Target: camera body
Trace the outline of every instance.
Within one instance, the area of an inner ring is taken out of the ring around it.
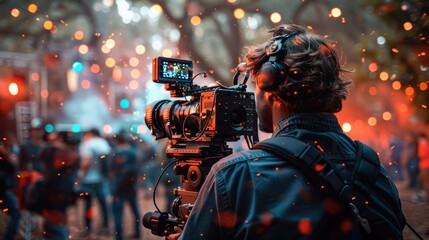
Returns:
[[[178,143],[183,142],[201,142],[224,141],[237,141],[241,135],[253,136],[254,132],[255,121],[257,121],[256,114],[256,110],[254,93],[246,92],[246,85],[242,84],[226,88],[221,86],[209,87],[202,87],[192,84],[192,62],[185,60],[158,57],[153,60],[152,78],[154,82],[166,84],[165,87],[170,92],[170,96],[175,97],[181,97],[190,96],[190,100],[175,100],[177,101],[163,100],[148,104],[145,113],[145,122],[157,140],[166,137]]]
[[[220,159],[232,153],[232,149],[228,147],[227,142],[240,140],[241,135],[245,137],[248,143],[252,140],[257,141],[257,117],[254,93],[246,91],[246,84],[239,84],[229,87],[221,86],[203,87],[193,84],[193,79],[201,73],[193,77],[192,61],[180,59],[159,57],[152,60],[152,77],[154,82],[165,84],[165,89],[169,91],[171,97],[185,97],[185,100],[162,100],[146,105],[145,122],[155,139],[168,138],[169,144],[166,150],[167,157],[177,160],[174,170],[175,175],[180,175],[180,180],[183,184],[183,188],[177,188],[173,191],[177,198],[173,203],[171,214],[159,211],[146,213],[143,219],[143,225],[147,228],[151,229],[153,234],[160,236],[167,236],[173,232],[174,226],[183,227],[191,211],[201,187],[212,166]],[[240,73],[238,70],[234,78],[235,83]]]

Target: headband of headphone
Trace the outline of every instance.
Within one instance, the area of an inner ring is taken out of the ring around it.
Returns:
[[[260,89],[266,91],[271,91],[275,89],[279,85],[282,83],[281,79],[284,79],[284,71],[282,62],[286,54],[286,48],[285,44],[286,40],[300,33],[298,32],[291,32],[286,34],[280,35],[274,37],[274,42],[267,51],[267,56],[269,56],[268,61],[264,63],[261,67],[260,71],[257,78],[257,84]]]

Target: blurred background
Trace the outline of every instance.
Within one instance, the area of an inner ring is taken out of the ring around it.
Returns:
[[[208,85],[218,81],[227,86],[231,85],[235,67],[239,64],[245,46],[264,42],[268,37],[267,30],[281,23],[293,23],[303,25],[325,35],[334,41],[346,69],[350,70],[353,83],[350,93],[341,113],[337,114],[344,131],[350,136],[372,145],[381,155],[388,156],[391,149],[389,143],[393,136],[402,138],[422,132],[428,133],[429,113],[429,2],[422,0],[328,0],[322,1],[312,0],[127,0],[0,0],[0,105],[0,136],[12,152],[29,137],[31,128],[42,128],[45,132],[66,131],[78,134],[95,127],[106,137],[112,136],[125,128],[142,141],[157,146],[144,122],[145,104],[170,97],[163,85],[152,83],[151,60],[159,56],[188,59],[194,61],[194,73],[207,70],[208,78],[196,78],[195,83],[201,86]],[[261,138],[268,137],[261,133]]]
[[[346,68],[352,71],[353,86],[343,112],[338,115],[345,131],[353,137],[366,140],[382,137],[392,131],[425,129],[429,120],[428,100],[429,60],[429,2],[413,0],[409,1],[387,0],[322,1],[310,0],[283,1],[229,0],[218,1],[171,0],[167,1],[129,0],[24,1],[2,0],[0,4],[0,115],[0,131],[3,137],[15,138],[19,142],[29,136],[29,124],[42,125],[46,131],[53,131],[59,128],[79,132],[94,126],[103,130],[104,134],[112,134],[124,127],[142,135],[149,135],[143,120],[145,103],[169,97],[163,86],[151,82],[151,59],[158,56],[184,58],[194,61],[195,71],[208,71],[208,79],[196,80],[198,85],[207,85],[217,80],[226,85],[232,85],[233,70],[238,63],[244,46],[263,42],[267,37],[267,30],[280,23],[294,23],[303,25],[325,35],[336,42]]]

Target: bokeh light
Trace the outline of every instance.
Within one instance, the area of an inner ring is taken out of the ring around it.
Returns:
[[[72,68],[75,72],[79,72],[78,73],[83,71],[83,67],[84,68],[82,63],[78,61],[77,61],[72,64]]]
[[[135,67],[137,67],[139,64],[139,59],[135,57],[131,57],[129,60],[129,62],[130,66]]]
[[[371,126],[375,126],[377,123],[377,119],[373,117],[369,117],[371,118],[368,118],[368,125]]]
[[[411,30],[413,27],[412,23],[410,22],[406,22],[403,24],[403,28],[407,31]]]
[[[139,85],[138,81],[136,80],[131,80],[129,83],[129,88],[133,90],[134,90],[138,89]]]
[[[341,16],[342,12],[340,8],[336,7],[332,9],[331,12],[332,17],[337,18]]]
[[[116,43],[113,39],[108,39],[107,41],[106,39],[105,45],[107,48],[112,49],[115,47]]]
[[[197,26],[201,23],[201,18],[198,16],[195,16],[191,17],[190,21],[192,25]]]
[[[46,124],[45,126],[45,130],[47,133],[51,133],[54,132],[55,129],[53,125],[51,124]]]
[[[413,87],[409,86],[406,88],[405,89],[405,94],[408,96],[413,96],[415,93],[415,91]]]
[[[389,79],[389,74],[388,73],[383,71],[384,72],[381,72],[379,76],[380,80],[385,81]]]
[[[428,89],[428,84],[425,82],[423,82],[419,84],[419,89],[422,91],[424,91]]]
[[[140,70],[138,69],[132,69],[130,73],[131,77],[135,79],[139,78],[141,74]]]
[[[17,84],[18,83],[13,83],[15,82],[11,83],[10,83],[8,87],[9,93],[14,96],[16,96],[19,92],[19,88]]]
[[[30,5],[29,3],[28,10],[29,12],[34,14],[35,13],[37,12],[38,6],[36,4],[32,3]]]
[[[110,53],[111,49],[106,46],[107,45],[102,45],[101,47],[101,51],[106,54]]]
[[[11,11],[11,15],[14,17],[18,17],[20,14],[20,10],[16,8],[13,8]]]
[[[280,22],[282,18],[280,14],[281,13],[275,12],[273,12],[270,16],[270,20],[274,23],[278,23]]]
[[[143,45],[137,45],[135,49],[135,52],[140,55],[144,54],[146,50],[145,46]]]
[[[392,114],[390,112],[386,111],[387,112],[383,112],[382,116],[383,120],[387,121],[391,120],[392,116]]]
[[[352,129],[352,127],[350,123],[346,122],[347,123],[343,123],[342,126],[343,131],[346,132],[346,133],[351,131]]]
[[[245,11],[241,8],[236,8],[233,13],[234,17],[237,19],[242,19],[245,15]]]
[[[82,40],[84,37],[84,33],[81,31],[79,30],[75,32],[74,35],[74,39],[78,40]]]
[[[92,73],[98,73],[100,70],[100,66],[99,65],[94,63],[94,64],[91,65],[90,69]]]
[[[49,97],[49,91],[46,89],[42,89],[40,93],[40,95],[41,97],[46,99],[47,98]]]
[[[53,22],[50,20],[46,20],[43,25],[44,29],[50,31],[48,30],[52,30],[53,26]]]
[[[392,84],[392,88],[395,90],[400,90],[402,86],[401,82],[399,81],[394,81]]]
[[[111,57],[107,58],[105,61],[105,65],[110,68],[114,67],[116,63],[115,59],[114,59]]]
[[[71,128],[71,131],[75,133],[77,133],[81,131],[81,128],[79,124],[73,124]]]
[[[383,45],[387,42],[386,41],[385,37],[381,36],[380,35],[377,39],[377,44],[379,45]]]
[[[121,99],[119,103],[120,107],[124,109],[128,109],[130,106],[130,101],[128,99],[124,98],[122,99]]]
[[[376,87],[371,87],[368,89],[368,93],[372,96],[373,96],[377,95],[377,91],[378,92]]]
[[[82,88],[85,89],[89,89],[91,86],[91,84],[89,80],[85,79],[86,80],[82,80],[81,85]]]
[[[107,124],[103,126],[103,132],[106,134],[111,134],[113,130],[112,126],[108,124]]]
[[[40,74],[36,72],[33,72],[31,75],[31,80],[35,81],[39,81],[40,79]]]
[[[377,63],[374,62],[374,63],[369,64],[368,69],[370,72],[376,72],[378,70],[378,66]]]
[[[89,49],[87,45],[83,44],[79,46],[79,53],[84,54],[88,53]]]
[[[154,4],[150,9],[153,13],[157,14],[161,14],[163,11],[162,7],[160,7],[162,6],[158,4]]]
[[[172,57],[173,55],[173,51],[172,53],[171,49],[164,49],[162,52],[162,56],[167,57]]]
[[[407,104],[400,104],[399,109],[400,112],[405,112],[409,109],[408,108]]]

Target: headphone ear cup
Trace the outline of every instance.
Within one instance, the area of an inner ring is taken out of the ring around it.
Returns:
[[[281,79],[279,78],[281,74],[281,70],[276,62],[265,62],[261,67],[261,68],[256,81],[259,88],[264,91],[271,91],[275,89],[279,84]]]

